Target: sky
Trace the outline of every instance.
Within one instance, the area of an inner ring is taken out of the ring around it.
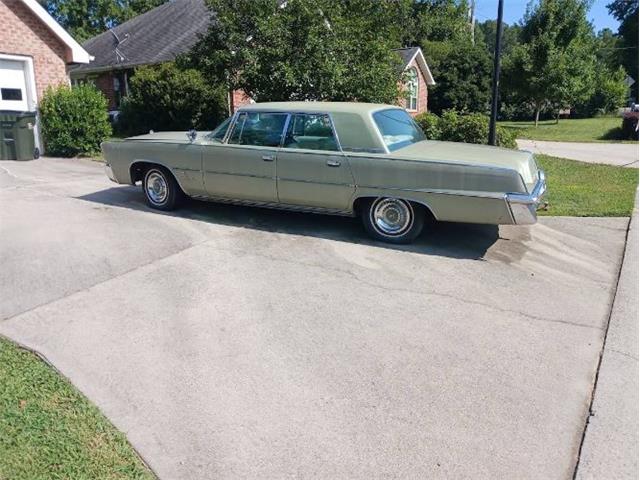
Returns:
[[[616,32],[618,27],[618,23],[616,19],[609,15],[606,5],[612,0],[595,0],[588,14],[588,19],[593,23],[596,32],[607,27]],[[504,21],[509,24],[517,23],[522,17],[530,0],[504,0],[504,8],[503,13]],[[498,0],[476,0],[476,13],[477,21],[481,22],[490,19],[495,19],[497,16],[497,10]]]

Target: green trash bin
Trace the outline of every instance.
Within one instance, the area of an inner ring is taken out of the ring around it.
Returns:
[[[7,160],[30,160],[39,157],[39,152],[35,146],[35,134],[36,112],[22,112],[2,111],[0,114],[0,159]]]

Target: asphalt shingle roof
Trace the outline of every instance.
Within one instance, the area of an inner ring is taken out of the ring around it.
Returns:
[[[393,50],[398,53],[402,59],[402,67],[401,71],[404,71],[409,65],[409,64],[419,49],[419,47],[409,47]]]
[[[202,0],[171,0],[114,28],[113,31],[107,31],[86,41],[82,47],[96,58],[89,64],[79,66],[73,69],[73,73],[89,72],[99,70],[126,68],[140,65],[153,64],[174,60],[177,55],[187,52],[196,42],[199,34],[204,34],[209,26],[211,15]],[[122,56],[117,55],[116,46]],[[116,35],[120,40],[119,47]]]

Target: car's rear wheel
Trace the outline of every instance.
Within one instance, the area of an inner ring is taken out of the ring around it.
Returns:
[[[425,217],[424,207],[406,200],[389,197],[381,197],[368,202],[361,210],[361,215],[364,226],[368,233],[375,239],[392,243],[409,243],[416,239],[423,229]]]
[[[155,209],[163,210],[167,211],[172,210],[176,207],[180,198],[181,191],[174,177],[165,169],[161,167],[151,167],[146,170],[142,183],[142,188],[149,206]]]

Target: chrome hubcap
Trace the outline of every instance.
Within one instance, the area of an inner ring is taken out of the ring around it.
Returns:
[[[167,198],[168,192],[167,184],[164,176],[156,172],[152,172],[147,176],[146,183],[146,190],[149,197],[153,203],[160,204],[164,203]]]
[[[378,231],[384,235],[391,236],[395,236],[402,235],[411,228],[413,221],[413,212],[409,203],[403,200],[388,198],[384,198],[376,201],[371,210],[372,222]]]

